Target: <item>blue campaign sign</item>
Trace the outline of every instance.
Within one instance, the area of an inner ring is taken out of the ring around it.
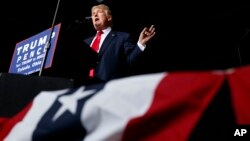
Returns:
[[[45,47],[47,42],[49,41],[52,28],[50,28],[46,30],[31,37],[20,42],[16,44],[14,53],[12,59],[11,64],[9,69],[9,73],[14,73],[27,75],[36,72],[40,71],[42,64],[43,59],[45,55]],[[61,26],[61,22],[55,26],[54,27],[50,42],[50,45],[47,54],[46,62],[45,63],[44,68],[48,68],[52,66],[52,63],[55,50]]]

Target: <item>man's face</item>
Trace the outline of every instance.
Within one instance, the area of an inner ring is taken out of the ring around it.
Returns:
[[[96,30],[101,30],[107,27],[108,26],[108,22],[111,20],[111,16],[108,15],[104,9],[98,8],[96,8],[92,10],[92,21],[94,26]]]

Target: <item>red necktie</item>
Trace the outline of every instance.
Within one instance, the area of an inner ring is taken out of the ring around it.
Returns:
[[[100,31],[97,32],[97,35],[92,45],[92,47],[97,53],[99,49],[100,39],[101,41],[101,34],[104,32],[100,30]]]
[[[101,34],[104,32],[101,30],[97,32],[97,35],[94,41],[95,42],[93,42],[91,47],[97,52],[98,52],[99,48],[100,41],[101,39]],[[93,77],[94,73],[94,69],[91,69],[89,75],[91,77]]]

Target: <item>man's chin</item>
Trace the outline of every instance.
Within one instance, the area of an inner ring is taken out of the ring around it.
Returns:
[[[102,26],[100,25],[94,25],[95,29],[97,30],[101,30],[102,28]]]

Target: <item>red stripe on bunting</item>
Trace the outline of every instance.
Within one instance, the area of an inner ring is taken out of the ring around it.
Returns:
[[[155,96],[152,104],[148,111],[141,117],[136,118],[131,120],[128,124],[124,132],[123,137],[124,141],[134,140],[139,141],[141,140],[146,141],[160,141],[164,140],[173,141],[187,141],[192,131],[201,117],[203,113],[208,106],[212,99],[216,94],[222,85],[226,75],[219,75],[214,74],[210,71],[211,72],[183,72],[171,73],[165,77],[159,85],[155,92]]]

